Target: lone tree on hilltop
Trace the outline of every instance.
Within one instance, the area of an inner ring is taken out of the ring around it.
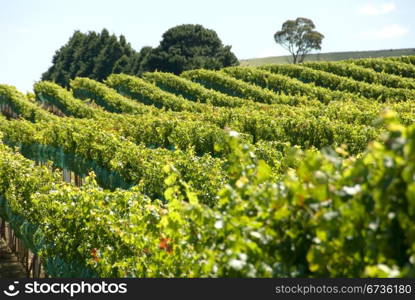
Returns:
[[[114,35],[110,35],[109,31],[104,28],[100,34],[93,31],[85,33],[76,30],[72,36],[66,44],[56,51],[52,61],[52,65],[46,72],[42,74],[42,80],[48,80],[53,81],[65,87],[69,87],[69,80],[78,77],[88,77],[96,80],[101,81],[112,73],[117,73],[138,74],[141,60],[141,55],[135,51],[122,35],[118,38]]]
[[[214,30],[206,29],[201,25],[185,24],[171,28],[165,32],[159,46],[151,50],[146,57],[146,62],[144,68],[148,71],[152,71],[157,70],[179,74],[184,71],[188,70],[201,68],[210,69],[219,69],[223,67],[237,65],[239,64],[237,58],[231,51],[231,46],[224,46]]]
[[[313,49],[321,50],[321,45],[324,35],[314,30],[315,26],[311,19],[303,18],[298,18],[295,20],[288,20],[283,23],[281,30],[276,32],[274,36],[275,41],[290,52],[293,57],[293,63],[301,63],[304,59],[307,54]]]

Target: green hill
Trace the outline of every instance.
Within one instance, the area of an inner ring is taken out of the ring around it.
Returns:
[[[408,48],[406,49],[393,49],[385,50],[363,51],[336,52],[327,53],[311,54],[306,57],[305,61],[335,61],[356,58],[371,58],[386,57],[408,55],[415,55],[415,48]],[[280,63],[292,63],[292,58],[291,54],[286,56],[281,56],[260,58],[246,59],[240,60],[241,66],[256,66],[265,64]]]

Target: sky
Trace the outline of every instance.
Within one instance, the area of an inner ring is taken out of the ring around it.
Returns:
[[[0,83],[14,85],[22,92],[31,91],[33,85],[50,66],[54,52],[66,43],[75,30],[88,31],[100,31],[104,28],[117,35],[123,34],[137,51],[144,46],[157,46],[164,32],[174,26],[182,24],[200,24],[207,28],[215,30],[224,44],[232,46],[232,50],[239,59],[284,55],[290,54],[275,42],[273,36],[286,20],[304,17],[312,19],[318,31],[324,35],[321,52],[354,51],[406,48],[415,48],[415,0],[387,0],[383,1],[371,0],[297,0],[293,1],[281,0],[209,0],[165,0],[14,0],[0,0]]]

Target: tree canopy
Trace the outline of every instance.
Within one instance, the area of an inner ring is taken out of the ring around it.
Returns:
[[[184,24],[172,28],[165,32],[159,46],[147,52],[146,61],[144,65],[145,71],[152,71],[157,70],[179,74],[184,71],[188,70],[201,68],[210,69],[219,69],[223,67],[237,65],[238,61],[236,57],[231,51],[231,46],[224,46],[214,30],[206,29],[202,25]]]
[[[92,32],[84,33],[76,30],[69,41],[56,52],[52,60],[52,65],[46,72],[42,74],[42,80],[48,80],[53,81],[65,87],[69,87],[69,80],[78,77],[87,77],[101,81],[109,75],[113,73],[119,73],[136,74],[141,63],[140,54],[135,51],[122,35],[118,38],[114,35],[110,35],[107,29],[103,29],[101,33]]]
[[[146,71],[153,71],[158,70],[178,74],[187,70],[202,68],[209,69],[218,69],[239,64],[237,58],[231,51],[231,46],[224,46],[214,30],[207,29],[200,25],[187,24],[174,27],[165,32],[159,46],[155,48],[147,46],[142,48],[139,52],[135,51],[122,35],[118,38],[104,29],[99,33],[92,31],[85,33],[76,30],[67,43],[58,50],[53,57],[51,66],[42,76],[42,80],[53,81],[68,88],[70,79],[77,77],[88,77],[95,80],[101,81],[113,73],[122,73],[134,75],[138,75]]]
[[[307,54],[314,49],[321,50],[321,45],[324,35],[314,30],[315,26],[312,20],[305,18],[298,18],[295,20],[288,20],[283,23],[281,30],[276,32],[274,36],[275,41],[279,44],[285,48],[292,54],[293,58],[293,63],[302,62]]]

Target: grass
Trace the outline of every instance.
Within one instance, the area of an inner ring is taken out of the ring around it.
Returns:
[[[411,55],[415,55],[415,48],[409,48],[405,49],[392,49],[386,50],[364,51],[337,52],[326,53],[312,54],[306,56],[305,61],[335,61],[355,58],[386,57],[396,56]],[[260,58],[246,59],[240,60],[241,66],[257,66],[266,64],[281,63],[292,63],[292,58],[291,54],[286,56],[281,56]]]

